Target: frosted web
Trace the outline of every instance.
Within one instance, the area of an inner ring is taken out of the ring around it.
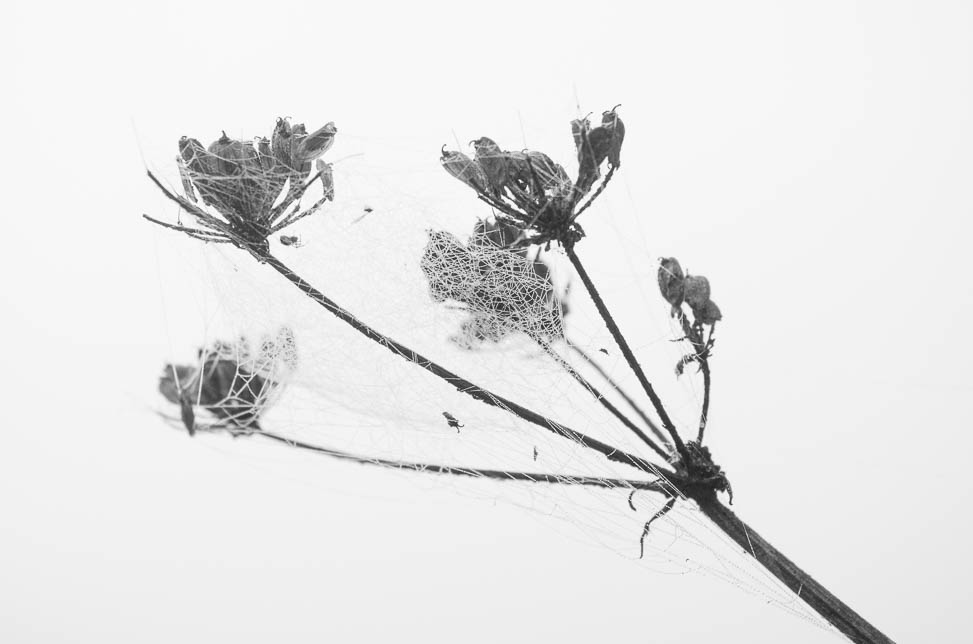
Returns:
[[[666,484],[659,470],[634,468],[571,438],[578,434],[667,469],[676,455],[592,302],[577,285],[577,275],[557,245],[516,243],[524,238],[505,214],[451,180],[436,161],[436,150],[341,134],[343,159],[325,164],[317,155],[281,180],[272,168],[240,162],[251,181],[280,190],[274,200],[248,198],[246,207],[263,212],[270,252],[342,308],[394,340],[497,396],[544,415],[561,433],[509,413],[507,404],[486,405],[351,329],[264,264],[224,242],[186,250],[193,240],[172,241],[172,260],[188,265],[212,297],[203,314],[208,321],[196,347],[176,348],[161,376],[160,391],[173,406],[172,425],[199,431],[241,434],[337,459],[422,474],[469,497],[503,500],[564,522],[573,533],[664,573],[704,572],[821,626],[827,626],[788,590],[714,528],[689,500],[681,499],[645,533],[645,523],[664,509]],[[640,304],[660,321],[662,335],[632,334],[641,363],[659,366],[652,379],[669,378],[660,389],[681,432],[694,435],[702,400],[694,369],[677,379],[672,371],[687,355],[685,326],[652,284],[655,301]],[[165,168],[159,183],[176,193],[180,184],[196,206],[217,215],[230,208],[187,182],[185,154],[182,179]],[[564,194],[561,173],[554,169],[536,190]],[[663,454],[652,452],[621,416],[658,443]],[[160,199],[158,212],[176,213],[173,205]],[[419,184],[431,187],[425,197],[409,187]],[[368,476],[359,468],[350,468],[347,477]],[[262,142],[252,144],[259,165]],[[576,162],[564,165],[583,174]]]

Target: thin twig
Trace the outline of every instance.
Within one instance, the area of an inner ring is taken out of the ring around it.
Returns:
[[[575,352],[598,372],[602,377],[625,401],[647,425],[658,440],[667,446],[671,444],[669,439],[641,407],[611,376],[599,363],[590,356],[579,346],[565,337],[565,342],[569,348]]]
[[[703,375],[704,387],[704,392],[697,439],[697,443],[702,444],[704,434],[708,420],[710,399],[711,383],[711,375],[708,360],[704,358],[700,363],[701,370]]]
[[[604,179],[590,199],[573,214],[569,220],[570,223],[577,219],[583,212],[589,208],[605,189],[613,176],[616,168],[613,165],[609,170]]]
[[[664,459],[668,460],[669,454],[638,427],[599,391],[592,385],[562,357],[556,353],[549,343],[539,338],[534,339],[550,357],[590,393],[596,400],[654,451]]]
[[[705,430],[708,422],[710,401],[711,383],[711,371],[708,363],[709,351],[713,341],[713,333],[716,325],[711,326],[709,338],[704,342],[700,325],[695,326],[690,323],[682,308],[678,306],[674,311],[680,322],[685,338],[692,345],[694,353],[694,359],[699,365],[703,375],[704,389],[697,439],[697,443],[702,444]]]
[[[416,472],[491,479],[505,481],[523,481],[527,482],[598,487],[610,489],[617,488],[648,491],[669,494],[673,486],[663,479],[645,481],[630,479],[564,475],[461,467],[438,464],[403,461],[368,457],[308,443],[262,430],[251,434],[283,443],[289,446],[307,450],[342,460],[392,469],[409,470]]]
[[[566,244],[565,250],[573,266],[574,266],[609,330],[646,393],[649,397],[664,427],[669,433],[677,450],[684,462],[689,463],[690,457],[687,450],[673,423],[629,346],[579,259],[572,244]]]

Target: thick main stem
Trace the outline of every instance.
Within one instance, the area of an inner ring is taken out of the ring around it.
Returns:
[[[687,464],[690,458],[685,446],[674,425],[631,349],[579,259],[572,244],[566,244],[565,249],[570,261],[581,278],[589,294],[612,335],[649,398],[661,420],[663,426],[669,433],[677,450]]]
[[[825,588],[741,520],[730,510],[719,502],[712,492],[694,497],[704,514],[726,534],[765,568],[840,632],[857,644],[891,644],[892,640],[882,633]]]
[[[278,259],[268,252],[263,252],[260,259],[290,281],[306,295],[344,322],[368,338],[401,357],[435,375],[459,391],[487,404],[507,411],[540,427],[602,454],[610,460],[626,464],[653,475],[658,475],[659,468],[646,460],[560,424],[514,402],[476,385],[389,337],[375,330],[338,305],[297,275]]]

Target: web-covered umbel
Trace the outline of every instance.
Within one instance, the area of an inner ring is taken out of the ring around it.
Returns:
[[[592,301],[578,295],[577,277],[560,248],[518,245],[521,234],[496,217],[489,206],[458,192],[417,202],[411,190],[393,180],[404,166],[410,168],[408,182],[436,186],[451,180],[434,163],[424,170],[415,160],[430,152],[417,147],[402,155],[380,143],[350,136],[349,160],[335,163],[330,195],[311,185],[302,200],[313,205],[332,195],[332,204],[268,240],[269,254],[286,264],[286,275],[223,243],[199,253],[173,247],[173,263],[217,295],[203,313],[208,326],[187,360],[183,352],[163,371],[161,386],[169,401],[193,407],[192,429],[242,433],[341,460],[437,475],[436,482],[471,497],[502,499],[565,521],[580,533],[624,555],[669,572],[705,571],[813,621],[812,614],[772,577],[729,544],[690,503],[669,503],[678,493],[661,473],[679,458],[649,406]],[[660,298],[632,309],[660,319],[664,334],[639,334],[638,352],[643,364],[662,366],[659,386],[677,426],[694,433],[703,396],[691,373],[676,379],[672,368],[688,354],[700,355],[684,337],[683,319],[669,317],[672,304]],[[352,328],[339,314],[349,314],[382,335],[378,340]],[[207,371],[226,370],[226,376],[207,390]],[[431,375],[430,363],[443,367],[462,381]],[[338,309],[326,309],[307,288],[310,284]],[[651,451],[632,425],[661,448]],[[175,426],[185,427],[187,419],[173,416]],[[359,469],[348,469],[347,476],[365,476]],[[250,418],[241,408],[252,398]],[[541,415],[531,421],[521,410]],[[645,274],[655,280],[655,264]]]

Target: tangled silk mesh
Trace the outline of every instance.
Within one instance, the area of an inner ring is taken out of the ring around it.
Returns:
[[[452,234],[444,231],[428,231],[429,240],[422,255],[420,267],[429,285],[430,294],[436,302],[452,301],[465,306],[470,316],[460,324],[459,333],[451,336],[451,340],[463,347],[472,348],[477,342],[486,341],[499,342],[510,335],[519,332],[532,339],[557,340],[563,337],[563,305],[555,290],[547,264],[538,259],[528,259],[528,250],[515,251],[505,248],[501,225],[479,221],[465,244]],[[515,236],[508,231],[507,238]]]
[[[631,395],[640,391],[591,302],[571,288],[572,269],[559,250],[514,252],[497,245],[489,208],[452,183],[426,150],[408,149],[399,160],[391,150],[368,140],[348,137],[364,154],[334,164],[334,202],[285,231],[301,240],[298,245],[271,238],[271,250],[292,270],[370,326],[481,386],[580,432],[663,464],[563,368],[566,361],[633,419],[634,414],[598,372],[607,373]],[[192,283],[206,328],[196,345],[232,353],[243,373],[259,373],[272,383],[261,401],[260,429],[296,441],[363,456],[387,467],[389,462],[446,464],[454,467],[547,473],[566,483],[585,477],[602,481],[601,487],[429,475],[428,479],[468,497],[506,501],[563,521],[569,535],[596,542],[637,560],[644,523],[665,504],[665,497],[627,485],[624,479],[653,480],[648,476],[495,407],[478,402],[349,328],[251,256],[228,246],[181,240],[166,243],[167,283]],[[807,621],[823,624],[807,607],[717,531],[689,502],[679,502],[673,511],[654,523],[644,543],[644,564],[667,573],[705,572],[775,604]],[[654,377],[674,419],[682,431],[698,422],[699,396],[671,375],[682,350],[671,341],[681,330],[669,321],[668,305],[659,297],[653,312],[666,326],[664,334],[633,339],[645,365],[662,365]],[[323,457],[315,466],[343,471],[350,484],[368,472]],[[441,188],[418,197],[407,186],[416,181]],[[269,336],[277,349],[248,351],[245,346],[262,347]],[[446,423],[444,411],[461,423],[459,431]],[[406,465],[402,476],[421,477]],[[654,281],[654,265],[642,279]],[[217,343],[243,337],[246,342]]]

